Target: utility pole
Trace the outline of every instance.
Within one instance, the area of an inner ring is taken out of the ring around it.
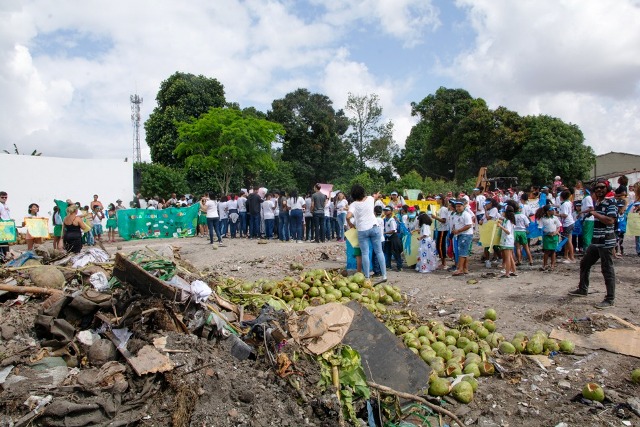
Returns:
[[[143,102],[143,98],[138,96],[139,95],[135,94],[130,96],[131,112],[131,117],[133,129],[133,163],[141,163],[140,135],[140,107]]]

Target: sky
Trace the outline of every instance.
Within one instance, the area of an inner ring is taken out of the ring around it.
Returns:
[[[192,0],[188,2],[157,0],[66,1],[62,0],[0,0],[0,150],[12,151],[15,143],[22,155],[36,150],[46,156],[98,159],[134,157],[130,94],[142,96],[141,115],[143,123],[153,110],[161,82],[177,71],[215,78],[225,87],[226,100],[267,112],[272,102],[301,87],[330,97],[336,110],[344,107],[349,92],[359,95],[378,94],[385,118],[394,121],[394,139],[402,147],[417,118],[411,116],[411,102],[418,102],[441,87],[466,89],[473,97],[483,98],[492,109],[502,105],[522,115],[546,114],[579,126],[596,155],[614,151],[640,154],[640,0]],[[151,160],[142,128],[141,143],[143,161]]]

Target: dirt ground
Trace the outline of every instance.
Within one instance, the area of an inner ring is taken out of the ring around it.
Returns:
[[[478,392],[470,405],[451,404],[447,406],[468,425],[489,426],[577,426],[640,426],[640,417],[634,414],[629,402],[639,411],[640,386],[632,384],[629,379],[631,370],[640,367],[640,359],[600,350],[577,348],[574,355],[554,355],[551,366],[545,368],[523,357],[499,360],[506,371],[501,375],[480,378]],[[559,264],[555,272],[538,271],[541,264],[541,253],[534,253],[534,267],[520,267],[518,278],[498,279],[500,267],[486,268],[479,260],[480,250],[474,247],[469,276],[455,277],[443,271],[423,275],[408,269],[401,272],[388,271],[389,282],[409,295],[407,306],[425,320],[436,319],[452,325],[463,311],[479,319],[489,306],[498,312],[497,330],[510,339],[517,331],[534,332],[540,329],[548,333],[557,327],[585,335],[607,327],[602,321],[596,321],[594,304],[604,298],[604,283],[597,264],[592,273],[590,294],[585,298],[571,298],[566,293],[577,286],[579,264]],[[237,362],[220,346],[188,336],[177,336],[176,340],[194,340],[184,344],[198,354],[197,358],[176,354],[172,360],[191,366],[212,365],[188,377],[183,376],[169,385],[186,401],[194,405],[190,426],[270,426],[335,425],[335,415],[327,411],[331,404],[302,400],[291,386],[269,374],[265,366],[248,361]],[[252,281],[262,278],[279,279],[294,274],[288,266],[293,262],[300,262],[307,268],[344,268],[345,252],[343,244],[335,242],[320,244],[271,241],[263,244],[245,239],[227,239],[224,247],[209,244],[207,239],[197,238],[122,242],[105,245],[109,252],[120,250],[127,252],[149,245],[168,244],[178,247],[181,258],[200,271]],[[631,239],[627,239],[627,253],[634,255],[615,260],[616,276],[616,305],[607,311],[640,326],[640,257],[635,256]],[[590,406],[574,399],[587,382],[596,382],[603,386],[608,399],[604,405]],[[170,425],[164,410],[176,395],[164,394],[166,401],[157,400],[144,408],[149,417],[139,425]],[[304,387],[311,387],[318,378],[310,375]],[[24,323],[20,316],[12,316],[13,321]]]

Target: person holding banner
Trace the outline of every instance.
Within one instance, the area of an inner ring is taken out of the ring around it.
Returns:
[[[26,238],[27,246],[27,250],[29,251],[33,250],[35,244],[42,244],[42,237],[33,237],[30,233],[29,229],[27,228]],[[35,203],[31,203],[28,208],[28,214],[26,218],[38,218],[39,206]],[[23,227],[27,226],[26,221],[22,225]]]
[[[577,289],[570,291],[568,295],[581,297],[588,296],[590,269],[599,259],[606,288],[606,294],[603,301],[593,306],[599,309],[606,309],[614,306],[615,292],[615,273],[612,256],[616,241],[614,226],[617,215],[617,208],[614,200],[608,199],[604,196],[611,191],[611,186],[607,180],[601,178],[596,181],[594,188],[595,201],[593,210],[589,214],[594,217],[594,230],[592,240],[580,264],[580,281]]]
[[[10,209],[7,203],[8,194],[4,191],[0,191],[0,220],[5,221],[11,221]],[[0,242],[0,260],[4,261],[9,253],[9,249],[8,242]]]

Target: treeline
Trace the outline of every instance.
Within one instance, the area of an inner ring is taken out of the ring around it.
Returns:
[[[584,137],[577,126],[549,116],[522,116],[503,107],[491,110],[481,98],[473,98],[466,90],[441,88],[418,103],[412,103],[412,113],[418,120],[401,150],[392,138],[393,122],[382,120],[383,112],[376,94],[360,95],[350,94],[345,108],[336,110],[328,96],[299,89],[273,101],[270,110],[264,113],[252,107],[241,109],[239,104],[226,101],[223,85],[214,78],[176,72],[162,83],[156,99],[158,105],[145,123],[146,141],[151,151],[152,164],[136,164],[140,179],[139,189],[144,195],[164,197],[172,192],[200,194],[207,191],[226,193],[257,184],[273,189],[309,191],[316,182],[333,183],[337,188],[348,189],[356,181],[369,190],[421,189],[425,194],[458,189],[471,190],[480,167],[488,166],[490,176],[518,176],[520,186],[549,183],[555,175],[561,175],[566,182],[586,178],[595,161],[593,150],[584,144]]]

